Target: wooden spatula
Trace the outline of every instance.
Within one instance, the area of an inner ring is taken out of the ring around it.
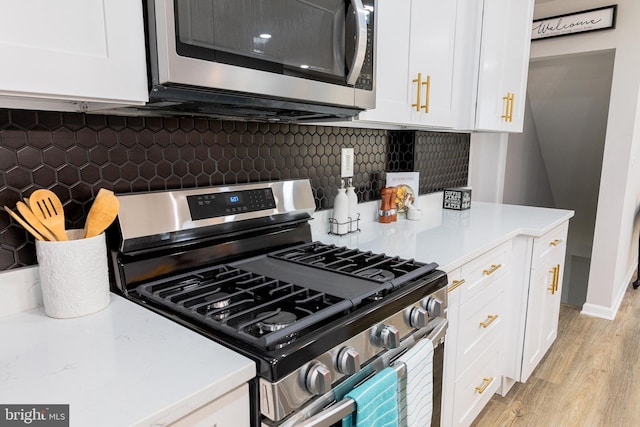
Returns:
[[[29,198],[29,206],[34,214],[46,228],[53,233],[57,240],[62,241],[67,241],[68,239],[65,228],[65,221],[62,203],[53,191],[41,189],[33,192]]]
[[[103,232],[114,220],[118,214],[119,206],[119,201],[112,191],[101,188],[96,196],[88,214],[84,229],[84,237],[87,238],[96,236]]]

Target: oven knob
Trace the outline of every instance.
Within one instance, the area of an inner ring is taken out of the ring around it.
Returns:
[[[360,371],[360,357],[357,351],[352,347],[345,347],[340,350],[337,357],[336,368],[341,374],[347,375],[351,375],[356,373]]]
[[[308,392],[315,395],[320,395],[329,391],[331,387],[331,373],[324,364],[315,362],[307,372],[305,381]]]
[[[423,328],[427,326],[429,321],[429,316],[427,310],[419,307],[415,307],[410,311],[409,322],[411,327],[416,328]]]
[[[379,325],[374,332],[374,340],[373,344],[377,346],[382,347],[386,349],[394,349],[398,347],[400,343],[400,335],[398,330],[393,326],[389,325],[387,326],[383,325]]]
[[[443,313],[443,305],[442,301],[436,298],[425,298],[422,303],[423,308],[427,310],[429,317],[434,318],[438,317],[442,317]]]

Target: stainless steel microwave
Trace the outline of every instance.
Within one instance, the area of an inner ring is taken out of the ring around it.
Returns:
[[[228,116],[253,119],[294,121],[298,120],[351,117],[362,110],[375,107],[375,0],[147,0],[147,29],[150,81],[150,101],[145,108],[177,112],[181,111],[211,116]]]

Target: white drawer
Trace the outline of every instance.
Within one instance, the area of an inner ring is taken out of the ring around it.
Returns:
[[[464,281],[464,285],[460,287],[460,297],[461,303],[464,303],[485,289],[492,283],[507,273],[511,248],[511,240],[508,241],[462,266],[460,276]]]
[[[479,355],[467,371],[455,383],[453,410],[453,426],[468,426],[474,420],[501,385],[500,360],[500,347],[498,343],[491,345],[485,352]]]
[[[505,327],[504,323],[507,315],[505,304],[505,283],[507,276],[503,276],[486,287],[483,292],[460,306],[458,324],[458,341],[456,359],[456,377],[460,377],[479,355],[483,353],[490,345],[497,345],[502,347],[504,339]]]
[[[532,268],[536,268],[537,266],[549,264],[546,259],[554,256],[554,254],[561,252],[565,252],[568,229],[568,222],[565,223],[542,236],[534,239],[532,264]]]

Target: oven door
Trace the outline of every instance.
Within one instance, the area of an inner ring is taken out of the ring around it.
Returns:
[[[433,359],[433,403],[431,426],[439,427],[441,419],[443,367],[445,337],[449,322],[444,318],[439,318],[436,325],[431,329],[427,337],[419,332],[403,340],[399,348],[389,351],[365,367],[357,374],[353,376],[326,395],[322,396],[308,407],[301,410],[299,414],[279,425],[281,427],[324,427],[341,426],[342,420],[355,411],[355,402],[350,399],[343,399],[336,402],[336,396],[343,396],[349,391],[389,365],[397,370],[399,377],[405,375],[405,365],[394,361],[399,357],[422,340],[430,340],[434,348]],[[263,427],[269,427],[272,425],[263,423]]]
[[[363,93],[373,95],[374,0],[291,0],[275,2],[264,0],[153,0],[155,6],[150,11],[152,21],[150,38],[155,39],[157,54],[157,69],[152,66],[152,80],[159,85],[179,84],[214,89],[235,91],[322,103],[371,109],[376,104],[373,96],[365,97]]]

